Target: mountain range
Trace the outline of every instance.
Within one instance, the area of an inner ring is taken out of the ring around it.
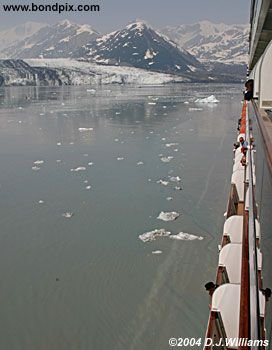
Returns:
[[[98,37],[100,35],[88,25],[81,25],[73,23],[67,20],[65,20],[51,26],[47,25],[43,26],[36,32],[13,45],[6,47],[2,52],[2,56],[9,58],[16,58],[20,59],[31,58],[63,58],[70,57],[74,51]]]
[[[161,31],[170,38],[193,55],[203,63],[211,62],[215,62],[227,64],[247,64],[248,60],[248,49],[249,25],[228,25],[223,23],[219,24],[215,24],[208,21],[202,21],[195,24],[187,24],[176,26],[168,26],[162,29]]]
[[[0,50],[0,57],[11,59],[25,59],[34,58],[45,59],[68,58],[100,65],[133,67],[155,72],[166,73],[181,76],[190,81],[239,81],[244,77],[247,59],[247,49],[248,27],[244,25],[236,25],[214,24],[207,21],[203,21],[196,24],[175,26],[167,26],[159,31],[142,21],[131,23],[124,28],[108,34],[102,35],[94,29],[88,25],[81,25],[65,20],[53,25],[48,25],[30,22],[22,26],[13,28],[0,33],[0,38],[5,37],[5,41],[1,41]]]

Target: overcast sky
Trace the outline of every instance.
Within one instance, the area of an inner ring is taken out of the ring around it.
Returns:
[[[152,25],[157,28],[173,24],[193,23],[202,20],[209,20],[216,23],[224,22],[228,24],[239,23],[248,23],[249,19],[250,5],[251,0],[69,0],[0,0],[1,7],[0,14],[0,29],[4,29],[28,21],[33,21],[50,23],[54,23],[67,18],[78,23],[85,23],[89,24],[94,28],[103,33],[113,30],[121,28],[129,22],[136,19],[144,19]],[[61,3],[80,4],[99,4],[101,8],[100,13],[64,13],[60,14],[52,13],[21,13],[7,13],[2,11],[2,4],[27,4],[31,2],[45,4],[53,4],[57,2]]]

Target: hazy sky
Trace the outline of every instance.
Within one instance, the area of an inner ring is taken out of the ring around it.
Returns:
[[[209,20],[217,23],[222,22],[230,24],[235,23],[248,23],[249,19],[250,4],[250,0],[69,0],[4,0],[0,0],[0,29],[4,29],[28,21],[33,21],[53,23],[66,18],[79,23],[88,23],[102,33],[121,28],[130,21],[140,18],[145,20],[157,28],[170,24],[174,24],[193,23],[202,20]],[[32,2],[43,4],[53,4],[58,1],[61,4],[69,3],[72,4],[99,4],[101,8],[100,13],[66,13],[59,14],[53,13],[21,13],[11,13],[3,12],[2,4],[28,4]]]

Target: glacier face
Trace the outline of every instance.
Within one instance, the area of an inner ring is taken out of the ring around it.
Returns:
[[[88,85],[125,84],[148,85],[158,85],[170,83],[177,83],[189,81],[190,80],[180,76],[146,71],[146,70],[129,67],[103,66],[93,63],[83,62],[67,59],[30,59],[25,61],[19,60],[0,60],[0,86],[27,85],[57,86],[66,85]]]

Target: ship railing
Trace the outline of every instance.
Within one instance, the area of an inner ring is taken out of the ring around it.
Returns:
[[[251,142],[250,122],[247,107],[246,112],[246,140],[248,144],[247,159],[245,178],[245,199],[246,205],[244,213],[244,233],[243,242],[242,263],[241,286],[240,316],[239,329],[239,337],[243,338],[248,337],[252,340],[261,340],[260,309],[259,276],[258,267],[258,257],[256,227],[256,205],[254,195],[254,182],[253,149]],[[262,347],[258,345],[254,345],[250,348],[253,350],[262,349]],[[243,349],[243,347],[239,347],[238,349]]]
[[[241,350],[259,350],[264,349],[260,340],[265,340],[265,329],[264,323],[266,298],[262,288],[262,254],[260,250],[260,226],[257,214],[257,207],[254,196],[255,178],[254,151],[251,142],[251,131],[246,102],[242,112],[242,121],[248,146],[246,165],[241,164],[241,149],[235,151],[231,189],[229,197],[221,245],[219,249],[219,258],[214,289],[209,290],[211,301],[209,319],[205,338],[212,338],[217,343],[225,335],[229,338],[256,340],[251,347],[239,342],[233,348]],[[223,342],[217,349],[229,349],[228,345]],[[214,349],[213,345],[205,345],[204,350]]]

